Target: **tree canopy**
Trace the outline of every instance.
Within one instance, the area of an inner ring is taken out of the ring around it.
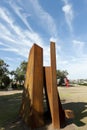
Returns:
[[[57,70],[57,79],[60,79],[56,81],[59,81],[57,83],[58,85],[62,85],[65,84],[64,78],[67,78],[68,72],[66,70],[60,71],[62,70]]]
[[[16,67],[18,68],[14,71],[11,72],[15,75],[15,79],[20,82],[24,80],[25,78],[26,71],[27,63],[28,62],[25,61],[21,62],[21,63],[19,67]]]
[[[15,68],[17,69],[10,72],[9,73],[8,67],[10,66],[3,61],[5,60],[0,59],[0,86],[2,86],[3,82],[6,87],[8,85],[10,81],[13,81],[9,78],[9,74],[10,76],[14,76],[14,80],[17,82],[18,81],[19,83],[23,83],[21,82],[25,80],[26,69],[27,67],[27,62],[26,61],[22,61],[19,66],[20,67]],[[68,72],[66,70],[60,71],[62,70],[57,70],[57,79],[61,79],[60,82],[61,80],[61,84],[66,76],[67,78]]]
[[[0,73],[1,77],[3,75],[8,75],[9,71],[8,70],[8,65],[3,61],[5,60],[0,59]]]
[[[57,70],[57,80],[59,78],[63,78],[67,77],[68,73],[66,70],[60,71],[62,70]]]
[[[5,63],[4,60],[0,59],[0,87],[5,87],[5,84],[7,87],[10,82],[10,79],[8,75],[9,75],[8,64]]]

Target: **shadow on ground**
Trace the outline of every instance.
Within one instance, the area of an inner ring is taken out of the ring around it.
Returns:
[[[22,98],[21,93],[17,94],[8,95],[0,96],[0,130],[7,130],[7,124],[12,124],[9,122],[14,122],[14,120],[17,120],[19,112],[21,101],[21,96]]]
[[[69,109],[73,111],[75,116],[73,119],[66,119],[66,123],[67,125],[71,123],[74,123],[76,126],[81,127],[87,124],[87,103],[81,102],[73,102],[69,103],[64,103],[63,106],[64,109]]]
[[[23,121],[18,118],[18,114],[21,102],[21,94],[13,94],[15,95],[4,96],[0,96],[0,124],[1,122],[0,126],[0,130],[27,130],[31,130],[30,128],[25,125]],[[66,119],[66,121],[62,128],[63,128],[68,125],[74,123],[76,126],[81,127],[86,125],[87,123],[87,103],[81,102],[76,102],[66,103],[66,101],[64,100],[62,102],[63,104],[62,105],[64,109],[69,109],[73,111],[74,111],[75,118],[73,119]],[[45,117],[45,126],[41,127],[43,128],[34,129],[37,130],[52,130],[52,127],[51,122],[52,124],[51,117],[47,114],[49,113],[44,113],[46,114]]]

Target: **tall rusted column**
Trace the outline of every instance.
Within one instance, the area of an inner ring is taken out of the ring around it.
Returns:
[[[50,44],[50,49],[51,55],[50,53],[51,57],[51,65],[52,79],[52,85],[53,97],[52,95],[53,99],[53,108],[54,112],[53,117],[54,120],[53,121],[54,127],[60,127],[65,121],[65,113],[62,107],[61,101],[60,100],[59,93],[57,87],[57,82],[56,67],[56,53],[55,44],[56,43],[52,42]],[[58,118],[56,115],[56,110],[58,113]],[[54,106],[55,104],[57,105],[55,107]],[[57,102],[59,102],[57,104],[55,103]],[[57,123],[58,121],[58,125]]]
[[[54,128],[60,129],[61,122],[64,121],[65,117],[65,114],[61,104],[60,99],[57,88],[57,84],[56,69],[56,60],[55,43],[53,42],[51,42],[50,47],[50,57],[51,65],[48,67],[43,67],[43,49],[37,45],[35,43],[33,46],[30,51],[27,68],[26,75],[25,85],[23,93],[23,97],[22,102],[21,109],[20,113],[23,119],[26,123],[27,124],[33,128],[39,127],[43,125],[44,124],[43,113],[44,113],[43,106],[43,86],[45,85],[46,96],[47,100],[47,104],[50,109],[52,119],[52,123]],[[44,79],[44,84],[43,82]]]
[[[52,80],[51,78],[52,82],[52,87],[51,85],[52,89],[51,87],[52,91],[52,121],[54,128],[60,128],[60,124],[59,111],[58,95],[57,89],[57,85],[56,70],[56,55],[55,48],[55,44],[56,43],[52,42],[50,44],[50,49],[51,63],[51,72]]]
[[[43,115],[44,110],[43,109],[43,49],[37,45],[35,44],[34,44],[30,51],[28,62],[26,74],[26,78],[25,83],[22,104],[21,111],[21,115],[23,119],[26,123],[27,124],[31,127],[34,128],[42,126],[44,124]]]
[[[62,106],[60,100],[60,99],[57,88],[57,84],[56,69],[56,55],[55,48],[55,44],[56,43],[52,42],[50,44],[50,56],[51,66],[47,67],[45,67],[45,71],[46,87],[48,97],[49,103],[51,114],[53,127],[59,129],[60,129],[60,126],[65,119],[64,109],[63,111]]]

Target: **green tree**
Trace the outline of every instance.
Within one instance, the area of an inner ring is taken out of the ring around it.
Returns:
[[[64,83],[64,78],[66,78],[68,74],[69,73],[65,70],[61,71],[62,70],[57,70],[57,79],[59,79],[59,82],[56,84],[61,85]]]
[[[0,73],[1,77],[4,73],[6,76],[9,72],[8,69],[8,65],[3,61],[5,60],[0,59]]]
[[[0,59],[0,87],[2,88],[7,87],[10,82],[10,79],[8,75],[9,75],[8,64],[5,63],[4,60]]]
[[[28,62],[24,61],[20,64],[19,68],[18,66],[15,72],[14,70],[14,73],[16,81],[20,81],[18,82],[24,81],[26,72],[27,63]]]
[[[14,76],[15,75],[15,71],[12,70],[10,73],[11,76]]]
[[[60,71],[62,70],[57,70],[57,78],[62,78],[60,77],[64,78],[67,77],[68,73],[66,70]]]

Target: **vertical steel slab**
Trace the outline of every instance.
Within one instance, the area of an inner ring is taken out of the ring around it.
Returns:
[[[27,124],[33,128],[39,127],[43,125],[44,124],[43,115],[44,110],[43,109],[43,49],[37,45],[35,44],[34,44],[30,51],[28,62],[26,74],[25,86],[24,90],[24,94],[22,103],[21,114],[23,118],[26,123]]]

